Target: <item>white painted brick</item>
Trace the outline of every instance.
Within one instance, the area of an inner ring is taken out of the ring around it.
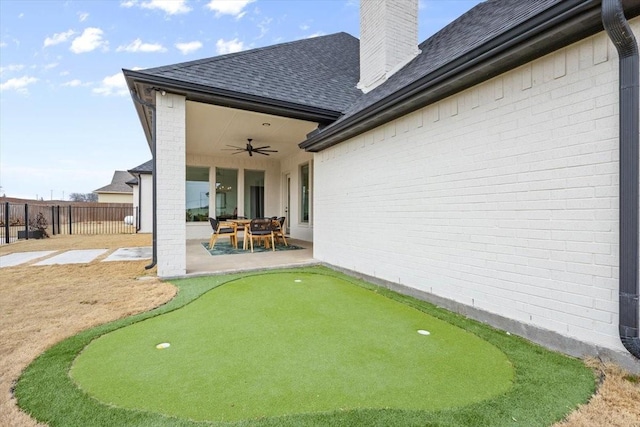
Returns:
[[[407,119],[399,119],[354,139],[355,152],[347,141],[316,155],[314,256],[319,260],[420,289],[584,341],[620,350],[617,328],[618,161],[617,134],[617,55],[602,33],[414,113]],[[407,234],[382,238],[369,232],[391,217],[406,225]],[[345,225],[345,214],[359,220]],[[631,22],[637,32],[639,20]]]

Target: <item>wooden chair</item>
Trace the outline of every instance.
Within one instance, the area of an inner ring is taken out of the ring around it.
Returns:
[[[259,218],[255,219],[252,219],[249,225],[246,229],[245,234],[246,234],[245,238],[249,240],[252,253],[254,250],[254,239],[263,240],[265,241],[265,245],[270,242],[273,251],[275,251],[274,233],[272,229],[272,220],[269,218]]]
[[[285,237],[285,225],[286,217],[280,217],[273,219],[272,217],[273,223],[273,227],[274,239],[277,243],[278,238],[282,238],[282,240],[285,246],[288,246],[288,244]]]
[[[209,243],[209,249],[213,249],[217,240],[220,235],[228,235],[230,239],[230,244],[237,250],[237,225],[233,223],[223,222],[216,219],[210,217],[209,219],[211,226],[213,230]]]

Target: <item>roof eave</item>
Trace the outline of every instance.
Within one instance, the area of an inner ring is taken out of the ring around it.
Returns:
[[[600,0],[566,0],[558,3],[525,23],[506,32],[430,74],[377,102],[339,123],[309,136],[299,147],[311,152],[318,152],[375,128],[394,119],[402,116],[473,86],[602,30],[602,24],[600,18]]]
[[[247,94],[239,92],[205,86],[159,76],[150,75],[140,71],[123,70],[130,91],[135,91],[141,99],[146,99],[150,103],[155,103],[155,99],[150,94],[156,90],[164,90],[168,92],[184,95],[188,100],[198,102],[263,113],[326,124],[333,122],[341,116],[342,112]],[[143,107],[136,103],[136,108],[146,133],[148,141],[150,141],[151,125],[146,118]]]

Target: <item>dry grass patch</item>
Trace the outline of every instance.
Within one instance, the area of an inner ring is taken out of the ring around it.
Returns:
[[[144,270],[150,260],[101,263],[101,259],[119,247],[149,246],[151,242],[149,235],[121,235],[117,236],[57,236],[50,239],[25,241],[0,247],[0,255],[24,251],[106,248],[111,250],[99,259],[87,264],[40,266],[14,266],[0,269],[0,340],[3,344],[0,348],[0,426],[35,426],[36,422],[19,410],[11,393],[11,388],[23,369],[38,355],[54,344],[85,329],[137,313],[149,310],[170,300],[176,293],[175,286],[159,281],[155,276],[155,270]]]
[[[603,426],[616,427],[640,427],[640,376],[628,374],[615,365],[594,360],[588,360],[587,365],[599,372],[602,380],[597,392],[587,404],[583,405],[569,415],[564,422],[558,423],[553,427],[599,427]]]

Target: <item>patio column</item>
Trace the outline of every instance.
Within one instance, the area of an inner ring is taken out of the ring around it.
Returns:
[[[156,160],[157,210],[156,214],[157,226],[157,273],[159,277],[180,276],[186,274],[186,232],[185,209],[186,143],[186,100],[184,96],[156,91]]]

